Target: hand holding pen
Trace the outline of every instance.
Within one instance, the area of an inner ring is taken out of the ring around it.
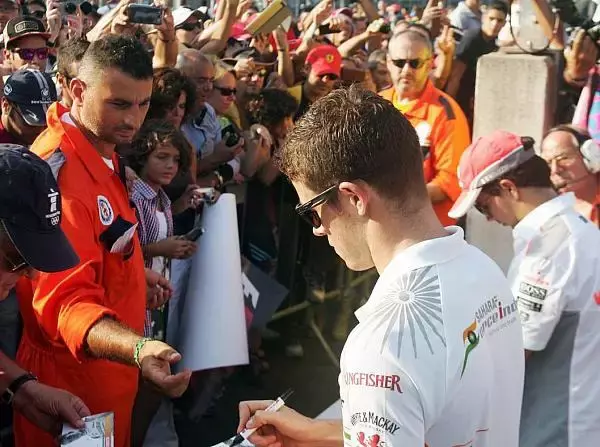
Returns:
[[[238,434],[233,442],[242,442],[238,439],[247,439],[257,447],[295,447],[312,444],[320,438],[322,434],[321,425],[323,421],[317,421],[307,417],[280,403],[279,400],[286,401],[283,396],[274,401],[246,401],[239,404],[240,423],[238,427]],[[341,439],[342,430],[340,426],[337,430]],[[272,410],[267,410],[270,406]]]

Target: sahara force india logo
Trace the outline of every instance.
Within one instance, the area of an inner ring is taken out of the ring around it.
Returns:
[[[462,377],[466,368],[468,359],[471,353],[479,344],[482,338],[488,334],[493,334],[501,330],[516,321],[518,313],[516,300],[511,303],[511,304],[504,306],[497,296],[496,296],[482,304],[475,314],[475,318],[472,324],[467,327],[463,332],[463,342],[465,345],[465,352],[461,374]]]

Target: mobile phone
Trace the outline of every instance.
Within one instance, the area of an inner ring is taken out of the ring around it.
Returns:
[[[146,24],[159,25],[162,23],[163,15],[163,10],[161,7],[157,7],[143,4],[130,4],[127,8],[127,14],[131,23]]]
[[[200,227],[193,227],[188,233],[184,235],[184,239],[194,242],[195,241],[205,232],[204,228]]]
[[[318,34],[322,36],[323,35],[331,34],[340,32],[340,29],[336,27],[332,28],[330,24],[326,24],[324,25],[320,25],[318,28]]]
[[[240,137],[233,125],[230,124],[222,129],[222,138],[225,142],[226,146],[231,147],[235,146],[239,141]]]

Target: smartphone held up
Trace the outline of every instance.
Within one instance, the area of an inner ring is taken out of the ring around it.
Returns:
[[[127,14],[131,23],[143,24],[158,25],[162,23],[164,13],[163,8],[144,4],[130,4],[127,8]]]

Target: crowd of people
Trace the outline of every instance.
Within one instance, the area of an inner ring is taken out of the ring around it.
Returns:
[[[170,298],[177,293],[172,261],[192,259],[202,241],[195,229],[204,209],[225,193],[235,194],[241,256],[289,289],[288,303],[316,299],[334,287],[341,261],[354,272],[375,269],[380,276],[370,296],[345,296],[332,335],[346,343],[341,359],[342,421],[316,421],[287,408],[275,413],[264,412],[270,402],[241,402],[239,429],[260,428],[250,440],[260,447],[286,447],[304,444],[362,446],[596,446],[600,437],[600,390],[594,377],[600,357],[600,233],[600,68],[600,38],[589,31],[554,20],[546,0],[534,0],[535,19],[564,58],[560,114],[541,142],[500,129],[472,140],[473,122],[484,119],[474,107],[478,61],[483,55],[518,45],[520,14],[518,2],[464,0],[453,6],[432,1],[409,10],[400,4],[362,0],[342,8],[327,0],[305,6],[289,25],[265,34],[248,32],[247,26],[261,13],[252,0],[218,0],[212,9],[158,4],[160,24],[136,23],[129,0],[110,3],[0,0],[1,58],[0,185],[0,446],[53,446],[64,422],[81,428],[85,416],[113,411],[115,446],[179,446],[172,399],[189,394],[194,416],[202,416],[231,376],[232,369],[175,372],[180,347],[168,339]],[[506,276],[487,256],[464,241],[467,212],[476,212],[513,229],[515,255]],[[248,327],[248,348],[255,375],[270,367],[260,341],[267,331]],[[302,358],[303,316],[292,316],[286,354]],[[595,1],[580,0],[575,6],[592,21],[600,17]],[[354,310],[359,324],[351,331]]]

